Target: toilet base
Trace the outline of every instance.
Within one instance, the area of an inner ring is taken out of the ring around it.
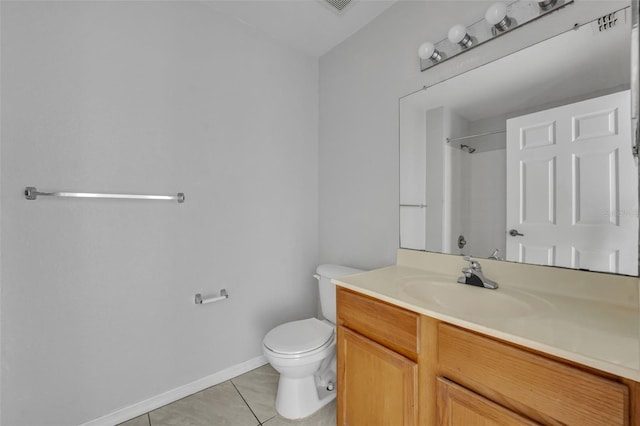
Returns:
[[[327,404],[335,399],[336,395],[336,391],[335,387],[330,391],[325,388],[317,385],[315,376],[311,376],[300,378],[288,378],[281,375],[279,380],[276,401],[276,410],[280,416],[289,419],[299,419],[307,417],[314,413]]]

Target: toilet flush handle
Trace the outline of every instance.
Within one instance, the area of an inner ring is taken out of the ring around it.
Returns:
[[[319,276],[321,275],[315,274],[312,276],[317,280],[319,281],[321,277]]]

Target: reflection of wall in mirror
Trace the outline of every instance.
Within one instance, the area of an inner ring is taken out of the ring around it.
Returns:
[[[489,256],[496,248],[503,254],[505,250],[505,152],[505,134],[500,134],[474,139],[467,139],[463,142],[476,150],[472,153],[468,150],[460,149],[462,143],[456,140],[446,144],[446,138],[454,138],[460,135],[474,134],[505,128],[504,117],[500,117],[470,122],[455,112],[444,107],[442,117],[442,125],[445,130],[445,137],[438,142],[444,146],[444,170],[442,171],[444,180],[444,217],[442,222],[443,240],[443,252],[455,254],[470,254]],[[463,235],[467,243],[465,247],[458,249],[457,240],[459,235]],[[430,151],[437,141],[427,140],[427,150]]]
[[[469,154],[459,149],[459,144],[453,143],[447,143],[445,138],[444,165],[444,212],[445,219],[444,236],[445,246],[443,252],[455,254],[469,253],[467,244],[463,248],[458,248],[458,237],[462,235],[468,243],[470,234],[464,218],[468,211],[468,200],[466,196],[466,184],[467,180],[464,176],[468,174]],[[468,122],[449,109],[445,108],[444,120],[445,136],[451,138],[459,134],[465,134],[468,130]]]
[[[446,243],[446,228],[444,210],[444,187],[443,183],[444,169],[444,142],[445,138],[444,119],[445,112],[443,107],[439,107],[426,111],[426,150],[427,154],[426,171],[426,198],[427,202],[426,223],[426,250],[433,251],[442,252]]]
[[[426,154],[424,112],[416,108],[403,108],[400,117],[400,209],[399,213],[400,227],[400,247],[424,250],[426,233],[425,228],[426,222],[425,218],[426,212],[425,204],[426,190]]]
[[[427,208],[400,207],[401,247],[457,254],[490,255],[496,248],[505,253],[505,135],[501,134],[480,138],[476,141],[464,140],[477,150],[472,154],[460,148],[460,142],[447,143],[447,138],[504,128],[504,116],[471,122],[448,108],[439,107],[419,112],[421,125],[403,128],[401,156],[401,181],[408,184],[401,189],[401,204],[425,203]],[[464,248],[458,248],[458,238],[461,234],[468,243]],[[422,173],[417,169],[424,167]]]
[[[469,252],[481,257],[488,257],[497,248],[502,255],[506,249],[506,241],[505,237],[506,221],[506,133],[497,133],[468,140],[468,144],[476,149],[473,155],[469,155],[469,167],[468,184],[469,192],[467,196],[469,203],[468,225],[470,242],[469,247]],[[497,116],[469,123],[469,134],[478,134],[497,131],[505,129],[505,116]]]

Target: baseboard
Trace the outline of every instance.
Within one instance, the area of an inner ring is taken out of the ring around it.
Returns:
[[[85,423],[79,426],[113,426],[141,415],[178,400],[207,388],[231,379],[266,364],[267,360],[264,356],[260,356],[197,380],[148,399],[116,411]]]

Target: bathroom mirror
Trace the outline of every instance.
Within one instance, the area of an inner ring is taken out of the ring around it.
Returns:
[[[631,119],[631,7],[615,12],[615,24],[604,28],[597,22],[586,24],[400,99],[400,247],[503,260],[638,276],[638,173]]]

